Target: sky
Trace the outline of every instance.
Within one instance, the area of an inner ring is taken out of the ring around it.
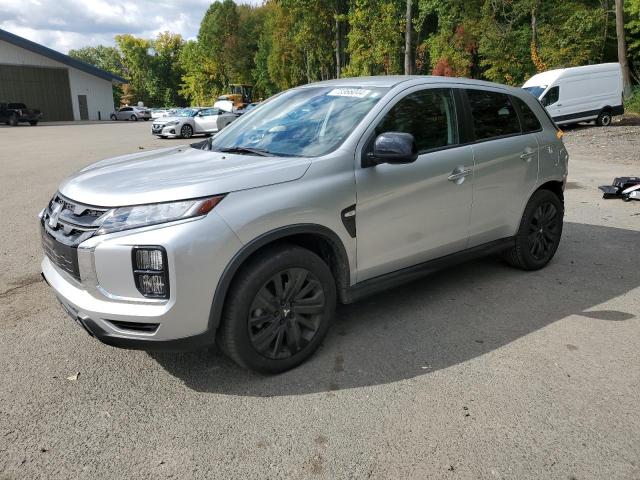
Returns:
[[[114,45],[114,35],[127,33],[146,38],[153,38],[158,33],[168,30],[174,33],[179,33],[186,39],[196,38],[200,22],[212,0],[0,0],[0,28],[66,54],[69,50],[85,46]],[[236,3],[260,4],[262,0],[236,0]]]

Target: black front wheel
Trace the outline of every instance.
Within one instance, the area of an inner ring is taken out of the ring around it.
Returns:
[[[219,346],[230,358],[243,367],[264,373],[279,373],[290,369],[300,364],[318,348],[328,329],[334,314],[336,299],[335,281],[327,264],[313,252],[294,245],[280,245],[266,250],[242,267],[232,285],[226,303],[222,323],[217,337]]]
[[[564,211],[563,202],[556,194],[548,190],[537,190],[532,196],[527,204],[517,233],[515,237],[515,245],[503,254],[505,259],[513,266],[526,270],[536,270],[544,267],[554,256],[559,245],[562,233]]]
[[[37,119],[36,121],[29,121],[30,125],[32,126],[36,126],[38,123]]]
[[[12,115],[9,119],[9,125],[12,126],[17,126],[18,124],[18,120],[16,116],[14,115]]]
[[[187,139],[192,137],[193,134],[193,130],[191,126],[187,124],[186,124],[181,127],[180,134],[183,138]]]

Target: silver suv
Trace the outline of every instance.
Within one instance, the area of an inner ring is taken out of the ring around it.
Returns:
[[[127,348],[182,350],[217,344],[238,364],[264,373],[282,372],[299,364],[318,348],[331,323],[336,303],[348,303],[451,264],[498,251],[512,266],[531,271],[545,266],[555,254],[563,228],[563,198],[568,158],[559,131],[538,101],[526,91],[495,84],[454,78],[388,76],[327,81],[282,92],[204,142],[108,159],[86,167],[62,183],[47,207],[40,213],[44,257],[41,270],[65,309],[89,334],[110,345]]]

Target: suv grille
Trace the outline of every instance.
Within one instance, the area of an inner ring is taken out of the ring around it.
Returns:
[[[64,197],[58,193],[53,198],[43,212],[41,223],[42,244],[45,253],[52,262],[78,280],[80,279],[77,256],[77,246],[84,241],[92,236],[102,223],[103,216],[110,210],[106,208],[90,206],[78,203]]]
[[[68,199],[57,193],[50,202],[47,208],[44,212],[43,219],[47,231],[51,233],[60,231],[60,235],[53,235],[57,238],[64,238],[63,243],[76,246],[80,243],[88,238],[98,229],[102,222],[102,216],[110,209],[81,204]]]

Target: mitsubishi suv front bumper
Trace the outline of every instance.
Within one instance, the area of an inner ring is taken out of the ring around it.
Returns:
[[[175,350],[193,349],[213,343],[218,318],[212,318],[212,303],[218,280],[232,257],[239,251],[241,244],[236,235],[214,211],[203,216],[103,235],[96,235],[97,228],[92,219],[101,215],[101,209],[74,202],[58,194],[40,216],[40,227],[45,255],[42,264],[43,277],[52,288],[63,307],[89,334],[110,345],[127,348]],[[137,269],[135,251],[161,251],[161,262],[163,291],[153,292],[142,289],[146,270]],[[63,205],[63,211],[51,212],[51,204]]]

